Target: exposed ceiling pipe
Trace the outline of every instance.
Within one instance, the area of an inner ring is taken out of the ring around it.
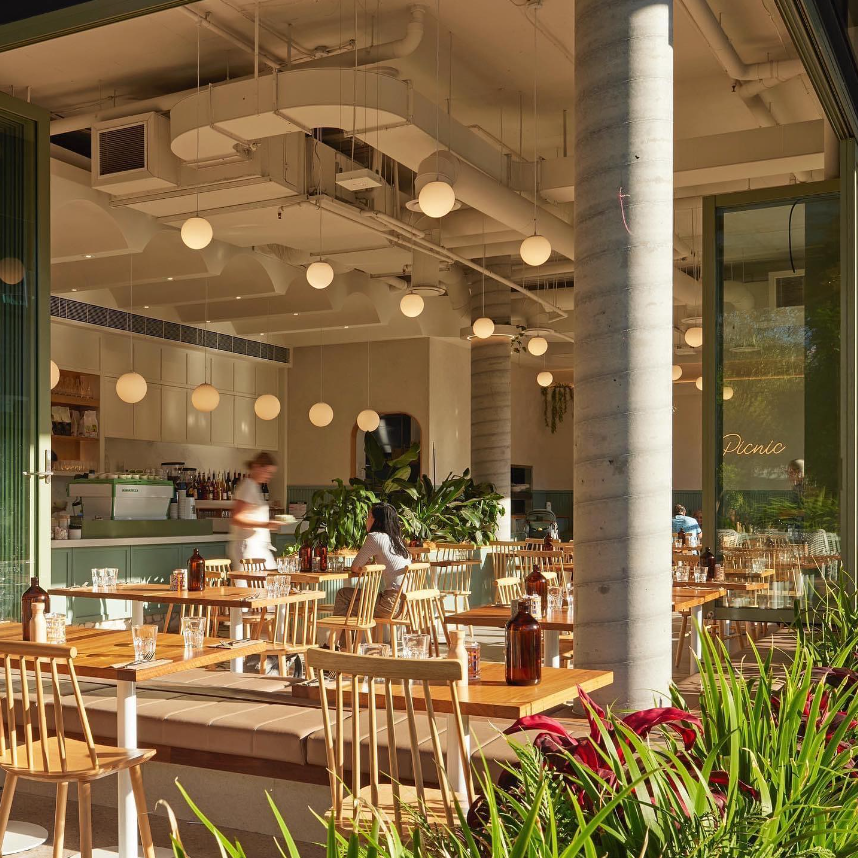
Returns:
[[[181,6],[180,10],[196,22],[248,53],[255,56],[257,52],[253,45],[234,33],[213,21],[209,15],[200,13],[189,6]],[[274,70],[279,70],[286,62],[267,53],[260,48],[258,52],[259,59]]]
[[[424,25],[425,7],[418,5],[410,7],[410,19],[403,37],[381,44],[329,55],[322,57],[295,61],[292,66],[303,68],[354,68],[403,58],[409,56],[420,46],[424,33]]]
[[[452,265],[446,270],[442,269],[439,275],[440,281],[446,289],[452,309],[457,312],[461,312],[470,307],[470,292],[466,277],[462,268],[457,265]]]
[[[292,50],[304,56],[311,57],[315,56],[314,50],[303,45],[290,36],[285,36],[281,33],[275,30],[260,19],[258,23],[259,29],[282,41],[287,41],[291,46]],[[254,15],[229,0],[220,0],[221,3],[226,6],[252,23],[256,24],[256,19]]]
[[[570,259],[574,259],[574,234],[572,226],[554,215],[528,201],[449,151],[440,150],[423,160],[418,171],[418,178],[414,186],[418,189],[424,184],[436,179],[439,174],[448,178],[455,190],[457,199],[483,212],[524,236],[531,234],[534,229],[534,218],[537,232],[549,239],[553,250]]]
[[[678,269],[674,269],[673,282],[674,304],[698,307],[702,304],[702,286],[699,281]],[[753,295],[745,285],[738,281],[728,280],[723,283],[723,298],[726,303],[732,304],[738,312],[747,312],[753,309],[755,305],[755,300]]]

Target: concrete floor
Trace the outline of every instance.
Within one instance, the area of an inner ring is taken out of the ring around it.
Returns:
[[[211,835],[194,819],[175,789],[174,780],[179,777],[183,785],[232,842],[238,840],[249,858],[272,858],[279,854],[272,840],[277,830],[263,793],[270,791],[300,845],[302,858],[322,858],[324,850],[315,843],[324,838],[324,829],[313,818],[307,807],[321,814],[327,805],[327,788],[161,764],[156,761],[146,766],[146,789],[150,808],[160,798],[167,797],[178,817],[182,841],[190,858],[214,858],[219,854]],[[116,841],[115,796],[115,778],[98,783],[93,795],[94,847],[110,848]],[[54,794],[24,792],[20,786],[13,805],[12,819],[39,824],[53,832]],[[503,631],[475,630],[483,646],[482,655],[485,660],[499,661],[503,660]],[[64,858],[75,854],[78,844],[77,805],[71,793],[67,816]],[[697,680],[688,676],[688,659],[684,659],[680,670],[675,672],[674,678],[691,708],[696,704]],[[149,816],[156,846],[170,847],[170,829],[162,808]],[[789,644],[781,634],[774,639],[764,638],[757,645],[762,649],[773,647],[783,650],[780,657],[788,658]],[[51,839],[43,846],[22,854],[27,858],[52,858]],[[674,622],[674,638],[678,637],[679,625]],[[740,659],[744,656],[740,650],[733,658]]]

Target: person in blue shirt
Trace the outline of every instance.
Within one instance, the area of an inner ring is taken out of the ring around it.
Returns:
[[[687,515],[687,510],[682,504],[676,504],[674,508],[674,516],[672,520],[672,529],[674,534],[678,533],[680,529],[687,535],[691,535],[698,538],[701,532],[701,527],[696,519]]]

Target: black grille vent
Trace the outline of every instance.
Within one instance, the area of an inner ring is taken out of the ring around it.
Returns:
[[[104,176],[113,175],[146,168],[146,128],[144,123],[137,124],[114,129],[110,129],[99,132],[99,175]]]
[[[71,320],[90,325],[127,332],[132,324],[134,333],[154,338],[189,344],[205,344],[207,348],[239,355],[246,355],[288,365],[291,359],[290,349],[198,328],[138,315],[131,316],[126,312],[51,295],[50,310],[52,317]]]

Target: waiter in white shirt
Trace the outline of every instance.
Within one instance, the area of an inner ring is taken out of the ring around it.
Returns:
[[[249,473],[238,485],[233,495],[233,507],[230,522],[230,557],[234,571],[241,571],[241,559],[263,559],[267,570],[277,569],[270,533],[280,529],[280,523],[270,520],[268,503],[263,496],[261,486],[272,481],[277,469],[277,463],[273,456],[266,452],[260,452],[253,459],[246,463]]]

